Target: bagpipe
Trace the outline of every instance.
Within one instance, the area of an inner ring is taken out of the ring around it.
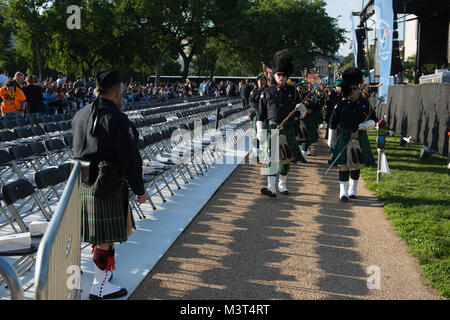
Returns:
[[[379,83],[376,85],[369,85],[365,83],[364,83],[359,86],[359,87],[361,91],[362,97],[366,99],[366,97],[367,99],[370,95],[367,89],[368,88],[377,88],[382,86],[383,84],[384,83]]]
[[[267,67],[266,66],[264,62],[261,62],[263,71],[263,73],[267,81],[267,85],[272,87],[273,83],[271,83],[271,77],[270,79],[269,74],[273,74],[273,73],[272,69],[271,69]]]

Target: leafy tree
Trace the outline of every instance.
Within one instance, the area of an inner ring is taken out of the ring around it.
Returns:
[[[173,54],[181,44],[186,37],[183,28],[185,18],[183,15],[184,1],[180,0],[119,0],[115,2],[115,12],[118,19],[119,33],[129,38],[132,42],[135,54],[141,55],[140,59],[148,65],[151,58],[156,70],[156,86],[160,85],[161,66],[165,56]]]
[[[354,65],[354,55],[352,51],[351,53],[344,57],[341,63],[341,69],[344,70],[348,68],[349,67],[353,67]]]
[[[117,54],[120,48],[121,41],[117,41],[110,24],[104,22],[110,21],[113,14],[111,1],[105,0],[73,0],[69,3],[80,6],[82,14],[82,20],[81,29],[77,29],[69,30],[66,25],[68,1],[60,2],[55,3],[49,12],[49,18],[57,22],[57,28],[54,33],[54,40],[51,45],[51,49],[53,53],[50,66],[54,69],[63,72],[72,72],[82,75],[86,77],[90,76],[104,67],[109,67],[119,65],[120,59]]]
[[[44,69],[44,55],[43,53],[45,46],[52,42],[55,27],[54,20],[48,18],[48,8],[52,5],[52,1],[42,0],[9,0],[4,10],[3,15],[12,28],[16,41],[20,43],[22,51],[19,53],[32,62],[32,70],[37,72],[40,78],[42,78]]]
[[[161,71],[162,69],[162,74],[172,76],[178,76],[180,73],[181,68],[181,64],[173,58],[168,57],[163,61]]]
[[[261,60],[270,66],[273,54],[280,49],[286,48],[293,52],[297,74],[306,67],[311,67],[318,56],[333,57],[344,40],[343,31],[337,27],[337,21],[326,14],[324,0],[106,0],[0,0],[0,39],[4,44],[11,30],[16,38],[16,47],[7,54],[5,47],[0,48],[1,59],[0,63],[11,68],[18,66],[22,69],[38,73],[41,79],[44,73],[72,73],[89,76],[104,68],[115,68],[120,70],[124,77],[145,78],[150,74],[155,73],[158,86],[161,74],[179,72],[179,65],[176,61],[180,56],[184,63],[183,77],[187,76],[193,61],[196,74],[253,75],[261,72]],[[82,14],[81,29],[69,30],[66,25],[68,15],[66,11],[69,5],[79,5]],[[211,46],[206,50],[207,40]]]
[[[228,30],[222,34],[221,42],[226,44],[225,53],[217,58],[230,61],[217,62],[219,66],[241,65],[240,74],[258,74],[261,70],[261,62],[265,60],[266,66],[271,64],[273,55],[276,51],[286,48],[293,54],[295,61],[295,73],[300,74],[305,67],[312,67],[317,56],[333,57],[339,48],[340,43],[344,42],[343,30],[337,27],[337,21],[326,14],[325,9],[326,2],[320,0],[262,0],[258,1],[237,1],[241,9],[241,14],[237,13],[234,19],[230,20],[227,26]],[[237,57],[239,62],[235,62]]]
[[[412,82],[413,80],[414,82],[414,71],[416,67],[416,56],[415,54],[413,55],[408,57],[406,61],[403,64],[403,78],[405,78]]]

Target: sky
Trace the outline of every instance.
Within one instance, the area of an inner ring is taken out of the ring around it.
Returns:
[[[363,2],[363,0],[326,0],[326,11],[329,16],[334,18],[338,18],[338,23],[339,27],[345,29],[346,31],[345,37],[348,38],[347,43],[343,44],[342,43],[337,55],[345,56],[352,52],[350,48],[351,38],[350,27],[351,29],[350,16],[352,11],[361,11]],[[355,20],[358,22],[358,19]]]
[[[351,37],[350,29],[351,29],[350,15],[352,11],[362,11],[363,5],[367,4],[370,0],[326,0],[326,8],[327,14],[331,17],[338,18],[338,25],[347,31],[345,35],[348,39],[347,43],[342,44],[337,54],[345,57],[353,51],[350,49]],[[404,40],[403,24],[399,23],[399,39]],[[375,36],[373,31],[368,33],[369,44],[373,40]],[[359,22],[359,18],[355,16],[355,24],[357,25]],[[368,27],[371,27],[372,22],[368,23]],[[400,14],[399,19],[404,16]]]

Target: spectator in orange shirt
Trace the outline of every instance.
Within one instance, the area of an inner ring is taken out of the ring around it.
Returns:
[[[26,99],[25,95],[22,90],[16,87],[16,80],[8,80],[5,87],[0,88],[0,96],[3,100],[1,107],[1,111],[3,115],[10,112],[16,112],[19,114],[24,115],[24,111],[26,106]]]

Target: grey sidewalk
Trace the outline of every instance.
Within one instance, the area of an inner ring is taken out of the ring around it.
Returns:
[[[314,147],[312,156],[308,164],[293,165],[287,183],[291,194],[287,196],[278,195],[277,199],[269,199],[260,194],[259,189],[265,185],[265,178],[261,176],[257,165],[240,165],[179,237],[131,296],[130,299],[207,299],[296,299],[439,299],[437,292],[428,286],[417,261],[409,255],[406,245],[399,237],[385,216],[382,206],[361,180],[359,188],[360,198],[344,204],[338,200],[339,188],[336,168],[325,178],[320,177],[328,165],[328,150],[324,140],[320,140]],[[369,267],[380,271],[380,289],[368,289],[367,280],[372,275],[367,272]]]

